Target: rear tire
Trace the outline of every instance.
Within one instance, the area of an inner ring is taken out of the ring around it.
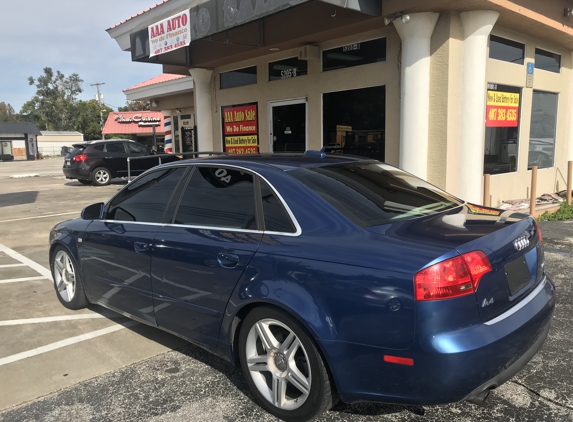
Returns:
[[[111,174],[107,168],[103,167],[99,167],[93,170],[91,179],[93,184],[96,186],[103,186],[108,185],[111,181]]]
[[[57,246],[52,253],[50,261],[52,275],[57,296],[61,304],[67,308],[73,310],[84,309],[87,305],[87,301],[80,275],[78,267],[74,259],[71,255],[68,250],[61,246]]]
[[[260,406],[273,415],[287,422],[301,422],[313,419],[332,407],[334,401],[334,394],[328,372],[314,342],[303,327],[289,315],[277,309],[268,307],[260,307],[252,310],[243,321],[239,336],[239,354],[241,366],[248,385]]]

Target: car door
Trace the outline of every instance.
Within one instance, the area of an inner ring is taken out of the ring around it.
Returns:
[[[111,173],[113,177],[123,177],[127,176],[127,159],[128,155],[123,142],[110,142],[105,144],[104,153],[104,165]]]
[[[255,201],[255,177],[246,171],[221,165],[217,166],[197,165],[193,171],[171,223],[164,226],[155,239],[152,257],[152,283],[154,294],[155,315],[157,324],[161,327],[207,345],[215,345],[224,311],[230,296],[237,282],[258,248],[263,232],[258,230],[257,207]]]
[[[130,158],[130,170],[132,175],[138,175],[151,168],[159,164],[159,160],[158,157],[154,156],[151,151],[143,145],[136,142],[126,142],[125,145],[127,149],[128,155]]]
[[[152,243],[157,231],[162,226],[161,222],[172,194],[187,170],[184,166],[154,171],[136,180],[124,188],[107,204],[104,220],[94,220],[87,228],[81,244],[82,273],[89,296],[106,306],[125,312],[136,318],[154,324],[151,273],[151,257]]]

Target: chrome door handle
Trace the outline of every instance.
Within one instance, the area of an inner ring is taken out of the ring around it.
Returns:
[[[217,255],[217,261],[221,267],[231,269],[235,268],[238,264],[239,262],[239,258],[236,254],[222,253],[222,252]]]

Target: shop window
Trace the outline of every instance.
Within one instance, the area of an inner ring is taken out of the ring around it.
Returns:
[[[257,83],[257,67],[255,66],[246,68],[233,70],[234,71],[225,72],[220,74],[220,89],[224,89],[237,87],[249,85]]]
[[[561,55],[536,48],[535,51],[535,68],[556,73],[560,73],[561,61]]]
[[[489,57],[493,59],[499,60],[522,65],[524,64],[525,50],[525,45],[521,43],[510,40],[492,35],[490,37],[490,48]]]
[[[487,93],[486,126],[485,136],[484,169],[484,174],[499,174],[517,171],[519,144],[520,114],[521,100],[521,88],[489,83]]]
[[[339,152],[343,153],[363,156],[383,161],[385,157],[385,86],[367,88],[329,93],[323,94],[323,142],[327,152],[335,153]]]
[[[322,61],[323,71],[326,71],[369,64],[384,61],[386,60],[386,37],[374,40],[356,43],[351,44],[332,49],[322,51]]]
[[[307,75],[307,60],[299,60],[298,57],[294,57],[286,59],[269,63],[268,65],[269,81],[294,78],[300,76]]]
[[[528,158],[528,169],[535,165],[542,169],[554,166],[556,128],[558,100],[558,94],[538,91],[534,91],[533,96]]]

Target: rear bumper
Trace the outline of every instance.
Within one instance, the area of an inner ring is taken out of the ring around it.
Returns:
[[[65,177],[71,179],[89,179],[91,176],[90,172],[88,167],[84,167],[84,166],[83,162],[80,167],[73,167],[67,168],[69,167],[63,167],[62,169]]]
[[[403,404],[436,405],[472,399],[483,391],[499,386],[520,371],[539,350],[547,337],[555,304],[554,287],[549,279],[545,279],[541,288],[536,290],[526,305],[489,325],[481,323],[451,332],[431,332],[424,338],[419,338],[411,348],[406,350],[392,350],[335,341],[318,341],[329,364],[341,397],[346,402],[368,401]],[[414,366],[404,366],[383,362],[384,354],[414,359]]]

